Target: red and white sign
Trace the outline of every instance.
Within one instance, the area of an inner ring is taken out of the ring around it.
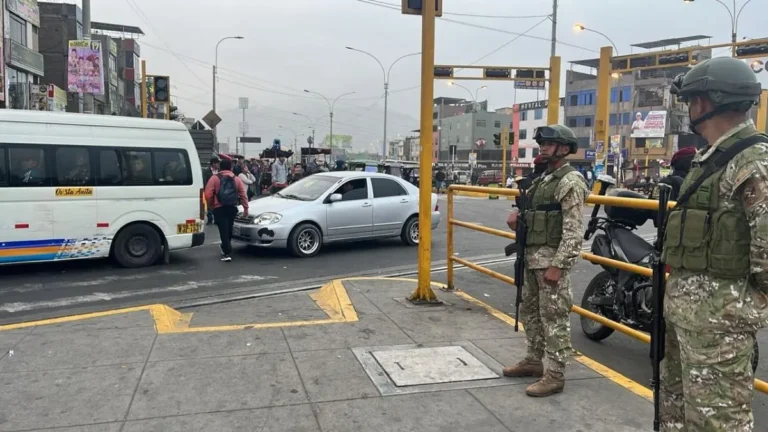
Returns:
[[[484,147],[485,143],[485,140],[481,139],[480,139],[475,142],[475,144],[479,147]]]

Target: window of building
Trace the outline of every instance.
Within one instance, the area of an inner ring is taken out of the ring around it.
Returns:
[[[635,148],[645,148],[646,146],[646,138],[636,138],[635,141]]]
[[[134,53],[132,53],[132,61],[133,66],[132,66],[135,70],[135,81],[140,82],[142,78],[141,74],[140,61],[139,56]]]
[[[27,45],[27,35],[26,22],[13,14],[9,14],[9,19],[10,39],[26,47]]]
[[[596,91],[586,91],[585,94],[584,101],[584,105],[595,105]]]
[[[437,125],[433,125],[433,132],[437,132],[438,131],[438,127]]]
[[[494,127],[498,129],[501,128],[501,121],[494,121]]]
[[[543,117],[543,109],[536,109],[534,112],[534,119],[537,120],[541,120]]]
[[[628,112],[623,114],[623,124],[626,125],[631,125],[631,118],[630,120],[631,113]]]
[[[485,128],[486,126],[486,120],[476,120],[476,127],[481,128]]]
[[[13,109],[28,109],[30,96],[29,91],[30,76],[25,72],[8,67],[6,70],[9,94],[8,106]]]
[[[532,158],[534,158],[538,156],[540,151],[538,147],[533,147],[532,152]]]
[[[527,151],[526,148],[519,148],[518,151],[518,158],[521,159],[525,159]]]
[[[523,140],[526,139],[527,139],[527,129],[521,129],[519,132],[519,139]]]
[[[82,23],[78,22],[77,21],[76,30],[78,40],[82,40],[83,36],[83,30]]]
[[[527,115],[528,111],[521,111],[520,114],[520,120],[523,121],[527,121]]]
[[[371,180],[374,198],[381,198],[407,195],[406,191],[400,184],[393,180],[378,178],[372,178]]]
[[[590,138],[588,137],[579,137],[578,140],[578,148],[589,148],[590,146]]]
[[[109,57],[109,61],[108,66],[110,71],[117,71],[117,61],[116,56],[110,54]]]
[[[578,117],[568,117],[567,120],[567,126],[572,128],[578,126]]]
[[[91,173],[91,169],[88,149],[84,147],[58,147],[55,152],[56,170],[57,186],[86,186],[93,185],[93,179]]]
[[[51,186],[51,180],[50,176],[46,171],[46,151],[42,148],[31,148],[27,146],[23,147],[8,147],[9,160],[10,182],[11,186],[29,187],[40,186]]]
[[[513,122],[510,122],[509,125],[509,129],[512,130],[514,129],[514,125]]]
[[[591,116],[585,116],[584,118],[584,122],[583,126],[586,127],[592,127],[593,125],[593,117]]]
[[[578,94],[570,94],[568,97],[568,101],[569,101],[568,105],[571,106],[577,106],[578,104]]]
[[[120,155],[119,150],[99,150],[98,157],[99,169],[98,167],[97,185],[120,185],[123,179]]]
[[[621,101],[630,101],[631,99],[631,88],[629,87],[625,87],[622,89],[621,96]]]
[[[334,193],[338,193],[342,195],[342,201],[350,201],[366,199],[368,198],[367,179],[356,179],[348,182],[339,187]]]
[[[154,184],[152,171],[151,154],[149,151],[123,151],[123,158],[126,162],[126,166],[123,167],[124,171],[125,184]]]
[[[438,118],[438,114],[440,113],[436,112],[433,112],[433,120],[439,119]]]

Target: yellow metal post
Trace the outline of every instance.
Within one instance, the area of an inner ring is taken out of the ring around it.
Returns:
[[[432,146],[422,144],[420,152],[420,180],[419,205],[418,286],[408,299],[415,303],[432,303],[439,302],[431,287],[431,215],[433,210],[432,205]],[[422,5],[422,30],[420,130],[422,131],[422,137],[426,137],[433,126],[434,63],[435,47],[435,0],[423,0]]]
[[[447,288],[451,290],[455,289],[454,282],[454,268],[453,264],[454,244],[454,227],[452,223],[454,208],[454,192],[449,188],[447,195],[446,223],[447,225],[447,271],[446,275],[447,281]]]
[[[611,69],[612,47],[601,47],[598,74],[597,107],[595,123],[595,140],[603,142],[603,152],[607,152],[610,146],[609,127],[610,95],[611,73]],[[612,172],[606,174],[613,175]]]
[[[141,60],[141,93],[140,97],[141,109],[141,117],[146,119],[147,115],[147,89],[146,66],[146,60]]]
[[[768,90],[762,90],[757,113],[757,120],[756,125],[758,130],[764,132],[768,131],[767,125],[768,121]]]
[[[502,181],[503,183],[501,187],[503,187],[506,185],[507,171],[507,153],[509,146],[509,133],[508,126],[505,125],[501,139],[502,145]]]
[[[554,125],[559,123],[560,90],[561,57],[557,56],[552,56],[550,59],[548,111],[547,121],[548,125]]]

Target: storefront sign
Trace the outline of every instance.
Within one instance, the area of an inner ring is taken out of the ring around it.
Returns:
[[[24,70],[39,76],[44,76],[44,56],[12,40],[8,40],[9,44],[5,47],[10,50],[9,57],[10,61],[8,62],[13,66]]]
[[[596,158],[596,151],[594,150],[585,150],[585,159],[588,160],[595,160]]]

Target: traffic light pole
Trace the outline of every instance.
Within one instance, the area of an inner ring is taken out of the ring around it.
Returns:
[[[147,118],[147,86],[146,65],[146,61],[141,59],[141,93],[140,97],[141,109],[141,118]]]

